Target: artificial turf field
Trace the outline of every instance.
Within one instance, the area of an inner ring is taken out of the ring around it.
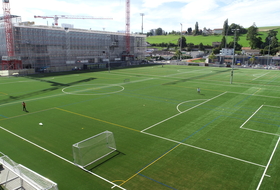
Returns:
[[[280,72],[275,70],[235,69],[232,85],[230,82],[230,68],[178,66],[163,66],[149,66],[118,69],[109,71],[53,73],[18,77],[0,77],[0,151],[15,161],[56,182],[60,190],[76,189],[74,190],[111,189],[113,183],[117,185],[114,189],[141,190],[203,190],[236,190],[261,189],[265,190],[280,189],[280,151],[279,147],[280,123]],[[84,171],[73,164],[72,145],[106,130],[113,132],[116,141],[117,151],[87,168],[97,176]],[[22,101],[26,102],[27,112],[22,111]],[[196,93],[197,87],[201,88],[201,94]]]

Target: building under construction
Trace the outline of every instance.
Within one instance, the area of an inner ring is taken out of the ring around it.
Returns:
[[[124,64],[129,64],[134,62],[143,60],[146,50],[146,37],[143,35],[129,34],[129,40],[130,44],[129,51],[127,51],[127,45],[126,41],[127,35],[123,33],[100,31],[58,27],[56,26],[40,26],[34,25],[34,22],[22,22],[20,17],[12,15],[12,29],[14,53],[15,59],[19,61],[18,64],[6,64],[5,60],[8,54],[6,42],[6,38],[4,18],[0,18],[0,45],[1,69],[4,70],[27,69],[34,69],[34,71],[52,71],[69,70],[69,68],[76,68],[107,67],[109,62],[111,66],[118,66]]]

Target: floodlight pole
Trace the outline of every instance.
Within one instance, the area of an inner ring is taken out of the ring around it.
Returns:
[[[239,31],[239,29],[232,29],[232,32],[234,32],[234,44],[233,53],[232,66],[231,73],[230,84],[234,83],[233,82],[233,78],[234,64],[235,54],[235,50],[236,36],[236,31]]]
[[[180,46],[180,61],[181,61],[182,47],[182,23],[180,23],[181,27],[181,33]]]
[[[144,13],[140,13],[140,16],[142,16],[142,25],[141,30],[142,28],[142,35],[143,33],[143,19]]]

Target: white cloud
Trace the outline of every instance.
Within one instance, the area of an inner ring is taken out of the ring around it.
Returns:
[[[183,23],[183,29],[185,30],[189,27],[194,28],[196,21],[201,29],[204,27],[211,28],[218,28],[222,27],[225,20],[229,19],[229,24],[234,23],[239,24],[245,27],[249,27],[255,22],[257,26],[267,26],[276,25],[280,26],[280,21],[278,18],[280,14],[280,2],[273,0],[233,0],[231,1],[225,0],[139,0],[135,1],[130,1],[130,24],[132,32],[141,32],[141,18],[140,13],[144,13],[144,32],[160,27],[164,30],[169,31],[175,30],[180,31],[180,23]],[[46,24],[48,21],[41,19],[34,19],[34,15],[79,15],[109,18],[113,18],[113,21],[107,20],[59,20],[59,23],[70,23],[75,25],[75,27],[89,29],[101,30],[104,28],[109,31],[125,30],[125,6],[126,0],[82,0],[51,0],[45,1],[31,0],[27,1],[17,0],[11,0],[11,13],[22,16],[22,21],[34,21],[38,24]],[[54,20],[48,19],[49,24]]]

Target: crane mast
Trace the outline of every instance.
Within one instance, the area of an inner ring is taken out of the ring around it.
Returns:
[[[11,70],[22,69],[22,63],[20,57],[16,57],[15,54],[14,41],[13,30],[12,19],[10,11],[10,4],[9,0],[2,0],[2,4],[4,21],[5,32],[6,42],[7,55],[6,56],[2,56],[2,63],[1,61],[2,66],[2,70]]]
[[[130,0],[126,0],[126,51],[128,55],[130,52]]]
[[[9,0],[3,0],[3,4],[2,5],[3,9],[4,21],[5,30],[6,40],[7,54],[10,58],[11,57],[15,55],[14,48],[14,41],[13,34],[12,23],[10,9],[10,5]]]
[[[54,23],[57,27],[58,25],[58,20],[61,19],[105,19],[103,20],[114,19],[112,18],[99,18],[88,16],[81,16],[65,15],[61,15],[45,16],[39,16],[35,15],[34,18],[40,18],[44,19],[48,18],[52,18],[54,19]]]

